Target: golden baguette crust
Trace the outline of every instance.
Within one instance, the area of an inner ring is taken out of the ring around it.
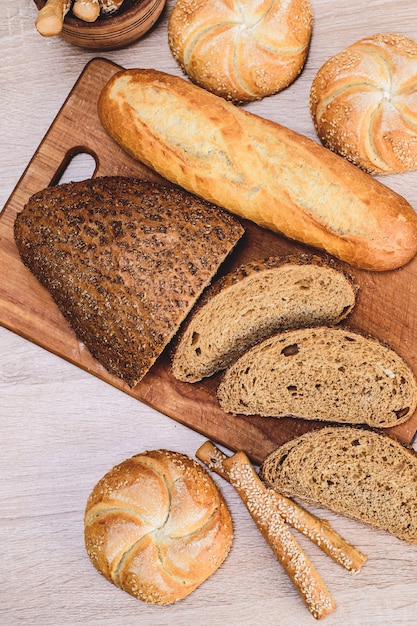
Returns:
[[[249,102],[280,91],[294,81],[301,71],[307,56],[312,30],[312,12],[309,0],[263,0],[255,2],[240,2],[236,0],[177,0],[168,23],[168,41],[173,55],[183,70],[192,81],[217,95],[236,102]]]
[[[324,250],[357,267],[374,270],[388,270],[405,265],[417,252],[417,215],[405,199],[347,161],[311,140],[273,122],[249,113],[181,78],[154,70],[131,69],[118,72],[105,86],[99,99],[98,108],[102,123],[112,137],[129,153],[171,181],[204,198],[262,226],[304,243]]]
[[[265,458],[260,469],[261,476],[268,486],[289,497],[294,497],[308,503],[325,507],[335,512],[387,531],[408,543],[417,544],[417,456],[414,451],[388,436],[369,430],[345,426],[327,426],[300,436],[284,444]]]
[[[324,145],[372,174],[400,173],[417,168],[417,101],[415,96],[417,81],[417,43],[405,36],[394,34],[378,34],[355,42],[343,51],[327,60],[315,76],[310,90],[310,106],[314,123],[319,137]]]
[[[232,520],[226,504],[216,484],[201,465],[184,454],[167,450],[154,450],[133,456],[114,467],[96,484],[87,501],[84,521],[86,550],[95,568],[112,583],[141,600],[152,604],[170,604],[187,596],[217,570],[229,552],[233,537]]]

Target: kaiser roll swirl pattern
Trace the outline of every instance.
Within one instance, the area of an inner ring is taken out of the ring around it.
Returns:
[[[303,67],[308,51],[312,28],[312,13],[309,0],[263,0],[256,2],[244,2],[237,0],[178,0],[171,14],[168,27],[168,40],[173,55],[183,70],[193,82],[217,95],[236,102],[249,102],[280,91],[294,81]]]
[[[325,62],[316,75],[311,86],[310,99],[311,112],[319,138],[326,147],[343,156],[371,174],[391,174],[417,169],[417,42],[399,34],[378,34],[358,41]]]
[[[230,514],[217,486],[202,466],[186,455],[165,450],[143,452],[124,461],[109,471],[97,484],[88,498],[85,514],[85,541],[87,552],[95,568],[106,578],[125,591],[143,601],[156,604],[170,604],[188,595],[215,571],[225,559],[231,547],[233,533]]]

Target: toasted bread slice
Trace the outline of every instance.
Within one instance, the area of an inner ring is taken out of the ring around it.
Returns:
[[[367,425],[380,428],[398,425],[411,417],[417,406],[417,384],[414,374],[406,362],[393,350],[376,339],[342,328],[319,327],[284,331],[262,342],[246,353],[227,370],[218,389],[218,396],[222,408],[227,412],[277,417],[287,416],[315,420]]]
[[[191,313],[177,342],[172,361],[172,372],[177,379],[188,382],[196,382],[226,368],[247,350],[259,342],[281,330],[296,327],[337,324],[348,315],[354,306],[357,288],[350,277],[327,262],[307,255],[294,256],[284,258],[270,258],[245,264],[216,282],[208,288],[200,302]]]
[[[367,429],[345,426],[327,426],[302,435],[283,445],[266,457],[261,466],[261,476],[268,486],[287,496],[301,499],[305,502],[327,508],[335,512],[361,521],[388,532],[409,543],[417,544],[417,455],[412,451],[390,437]]]

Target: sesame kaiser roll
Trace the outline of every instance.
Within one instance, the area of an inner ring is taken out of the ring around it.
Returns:
[[[243,2],[236,0],[178,0],[171,14],[168,27],[168,41],[173,55],[183,70],[193,82],[217,95],[236,102],[249,102],[280,91],[294,81],[302,69],[307,55],[312,29],[312,13],[309,0],[262,0],[255,2]]]
[[[310,99],[311,114],[320,140],[327,147],[351,161],[364,170],[372,174],[388,174],[417,169],[417,42],[399,34],[378,34],[360,40],[326,61],[316,75],[311,86]]]
[[[216,484],[201,465],[186,455],[166,450],[155,450],[133,456],[113,468],[99,481],[88,498],[85,514],[85,541],[87,552],[95,568],[106,578],[125,591],[143,601],[156,604],[170,604],[187,596],[219,568],[230,550],[233,536],[231,517],[225,502]]]

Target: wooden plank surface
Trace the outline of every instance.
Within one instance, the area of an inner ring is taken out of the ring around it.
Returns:
[[[15,217],[31,194],[51,184],[57,183],[69,159],[76,153],[84,152],[93,156],[96,166],[94,175],[127,175],[163,180],[123,152],[107,135],[98,119],[96,104],[102,86],[120,66],[101,58],[96,58],[88,63],[33,157],[6,205],[0,220],[0,260],[2,271],[0,277],[0,321],[4,326],[57,355],[70,361],[174,419],[185,424],[231,449],[244,449],[257,462],[282,442],[321,424],[292,418],[280,419],[226,415],[218,405],[215,392],[219,376],[192,385],[178,382],[171,376],[168,355],[163,355],[142,382],[132,390],[120,380],[108,374],[77,339],[48,294],[22,264],[14,244],[13,225]],[[357,306],[346,323],[350,326],[377,336],[398,351],[417,372],[417,295],[415,286],[417,259],[406,267],[393,272],[373,273],[349,269],[360,288]],[[221,271],[226,271],[247,260],[308,249],[248,222],[243,222],[246,230],[245,238]],[[417,429],[417,413],[405,423],[391,430],[404,442],[411,443]]]

